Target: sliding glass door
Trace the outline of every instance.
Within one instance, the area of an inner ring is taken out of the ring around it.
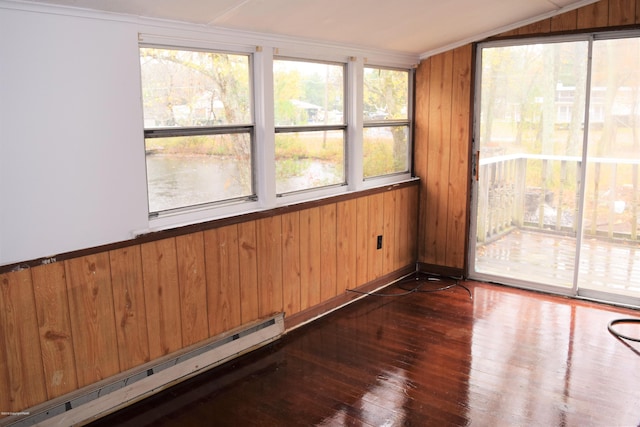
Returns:
[[[578,280],[579,290],[582,294],[622,302],[637,301],[640,297],[640,249],[638,231],[640,192],[638,185],[638,170],[640,163],[640,36],[617,39],[594,40],[591,79],[589,117],[583,221],[583,235]]]
[[[537,40],[516,44],[488,44],[480,46],[475,119],[476,168],[473,189],[473,220],[470,257],[470,277],[572,295],[579,294],[636,305],[640,299],[640,240],[637,235],[639,192],[638,183],[638,166],[640,159],[640,38],[599,39],[593,37]]]

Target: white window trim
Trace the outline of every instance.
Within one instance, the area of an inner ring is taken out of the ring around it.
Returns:
[[[363,56],[349,56],[335,52],[334,48],[319,49],[315,55],[304,54],[305,49],[285,48],[264,45],[260,46],[225,42],[218,43],[204,39],[142,34],[138,36],[140,45],[159,47],[217,51],[251,55],[254,132],[254,190],[258,200],[222,202],[206,206],[188,208],[175,212],[166,212],[154,217],[149,217],[149,229],[133,231],[134,235],[163,230],[301,203],[374,188],[398,184],[412,180],[411,172],[388,175],[364,179],[363,166],[363,85],[365,65],[374,67],[410,69],[404,61],[395,62],[392,54],[388,61],[383,54],[375,65],[369,65],[369,59]],[[273,65],[275,56],[290,58],[296,60],[344,63],[346,72],[345,109],[346,125],[345,176],[347,184],[317,188],[277,196],[276,191]],[[410,81],[410,100],[413,96],[413,85]],[[410,101],[410,124],[412,121],[412,106]],[[409,163],[412,151],[408,150]]]
[[[407,137],[408,145],[406,155],[407,159],[408,170],[404,172],[400,172],[364,178],[364,170],[360,178],[363,180],[363,188],[367,189],[401,182],[412,179],[412,150],[413,133],[414,91],[414,72],[415,67],[408,68],[404,67],[397,67],[375,64],[366,64],[363,68],[363,73],[365,68],[375,68],[391,70],[408,71],[408,79],[407,108],[408,112],[406,121],[408,121],[408,133]],[[363,132],[366,125],[363,118],[361,127]],[[389,126],[394,126],[393,120],[389,120]],[[360,153],[360,159],[363,159],[364,153]],[[360,117],[365,117],[362,110]],[[362,100],[363,95],[359,96]],[[362,86],[365,84],[362,81]]]

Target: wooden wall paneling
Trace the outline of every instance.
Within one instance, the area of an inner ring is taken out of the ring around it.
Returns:
[[[75,359],[74,355],[64,263],[53,263],[32,268],[31,273],[33,284],[43,366],[48,399],[52,399],[72,391],[78,388]]]
[[[445,260],[446,266],[462,269],[465,265],[467,234],[467,208],[469,197],[468,193],[470,176],[469,175],[470,130],[471,104],[472,100],[471,87],[471,80],[472,48],[469,44],[454,50],[453,71],[451,129],[449,188],[448,198],[449,202],[446,241],[446,255]]]
[[[608,20],[608,14],[609,0],[599,0],[600,1],[577,9],[577,25],[578,29],[583,29],[603,27],[607,26]]]
[[[283,268],[283,295],[285,315],[290,316],[301,311],[301,262],[300,229],[300,216],[299,212],[292,212],[282,216],[282,236],[283,258],[282,264]]]
[[[634,0],[609,0],[609,6],[608,13],[609,11],[608,26],[617,26],[630,25],[635,23],[636,5]]]
[[[394,222],[395,228],[395,240],[396,250],[394,262],[394,269],[398,269],[410,264],[412,261],[410,245],[411,239],[415,240],[417,238],[409,235],[409,221],[416,221],[417,211],[412,214],[410,205],[409,192],[410,188],[404,188],[396,191],[395,218]]]
[[[47,396],[38,329],[38,323],[30,269],[25,269],[20,271],[7,273],[0,275],[0,407],[2,411],[12,412],[23,411],[31,406],[46,400]]]
[[[321,302],[321,229],[320,208],[311,208],[299,212],[300,216],[300,263],[301,285],[301,309],[303,310],[313,306]]]
[[[320,252],[321,268],[321,280],[320,295],[323,302],[329,300],[337,295],[337,238],[336,234],[337,230],[336,203],[320,206],[321,254]]]
[[[239,258],[241,321],[243,324],[259,319],[258,284],[257,245],[256,224],[255,220],[238,224],[238,244]]]
[[[147,362],[150,360],[145,299],[143,283],[142,260],[139,245],[133,246],[109,252],[113,293],[116,328],[120,366],[121,372]]]
[[[175,237],[142,244],[141,249],[144,289],[147,320],[150,357],[155,359],[180,349],[182,345],[180,298],[177,257],[176,250]]]
[[[404,267],[416,261],[412,249],[418,237],[417,235],[418,229],[411,224],[417,224],[418,209],[412,203],[417,200],[417,196],[414,201],[411,197],[411,188],[404,188],[399,190],[396,199],[396,247],[398,248],[396,259],[396,269]],[[410,235],[412,230],[416,234]],[[417,195],[417,189],[413,190]]]
[[[336,268],[337,278],[337,290],[338,294],[344,292],[348,289],[354,289],[363,283],[357,283],[356,277],[357,265],[357,201],[354,199],[337,203],[337,264]]]
[[[395,215],[397,202],[396,197],[397,191],[389,191],[383,194],[383,238],[382,244],[383,258],[383,274],[387,274],[395,271],[398,251],[399,250],[398,243],[396,239],[396,224],[401,221],[396,221]]]
[[[420,199],[419,212],[420,218],[417,238],[419,255],[426,254],[426,223],[425,219],[427,210],[427,193],[426,189],[428,184],[427,167],[428,162],[430,97],[431,67],[431,59],[421,61],[417,69],[416,75],[415,114],[414,122],[415,134],[414,161],[414,171],[415,175],[420,177]]]
[[[205,263],[205,250],[203,232],[198,232],[176,237],[176,246],[178,266],[178,275],[180,296],[182,335],[182,346],[185,347],[209,338],[209,321],[207,307],[207,287]],[[229,290],[237,306],[235,311],[236,319],[233,327],[240,325],[239,293],[239,284],[236,280],[234,291]],[[235,253],[234,265],[237,270],[237,249]],[[232,270],[227,277],[231,277]],[[236,269],[236,279],[238,274]]]
[[[371,281],[383,275],[384,261],[384,251],[381,249],[377,249],[377,237],[384,234],[384,193],[378,193],[368,197],[369,208],[368,209],[368,231],[367,250],[368,268],[367,281]],[[384,236],[383,241],[384,244]]]
[[[419,228],[419,202],[420,204],[419,189],[414,187],[407,190],[408,196],[408,208],[406,212],[407,217],[409,241],[408,250],[408,259],[406,264],[411,263],[415,263],[418,259],[418,240],[419,236],[418,232]]]
[[[257,232],[258,291],[259,299],[259,313],[261,317],[266,316],[283,311],[282,253],[281,226],[281,216],[272,217],[256,220]]]
[[[215,336],[233,328],[240,326],[243,322],[242,309],[241,269],[245,267],[240,265],[240,240],[237,224],[204,231],[204,249],[206,261],[206,307],[201,309],[208,314],[208,330],[211,337]],[[255,315],[257,319],[257,286],[255,290]]]
[[[82,387],[109,377],[120,372],[120,366],[118,350],[114,307],[109,256],[107,252],[96,254],[64,261],[67,280],[67,288],[75,358],[77,373],[78,386]]]
[[[452,83],[453,51],[449,51],[442,54],[432,57],[430,100],[429,107],[430,111],[429,124],[427,176],[426,193],[420,196],[426,198],[426,210],[422,221],[426,221],[426,246],[425,251],[422,255],[422,261],[432,264],[445,265],[446,259],[446,240],[448,209],[448,192],[451,134]]]
[[[356,282],[360,285],[368,282],[368,271],[369,235],[369,196],[358,198],[356,202],[356,271]]]
[[[519,33],[519,29],[517,28],[512,30],[511,30],[500,33],[495,36],[499,37],[506,37],[517,36]]]
[[[551,19],[549,18],[541,21],[535,22],[525,26],[521,27],[516,31],[518,35],[540,34],[549,33],[551,30]]]
[[[566,12],[551,18],[551,32],[566,31],[572,31],[577,29],[577,17],[578,15],[577,10],[571,10],[573,11]]]
[[[640,0],[635,0],[635,24],[640,24]]]

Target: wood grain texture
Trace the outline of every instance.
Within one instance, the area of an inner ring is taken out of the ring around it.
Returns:
[[[445,265],[446,261],[446,240],[448,213],[449,208],[448,197],[451,133],[452,90],[453,62],[453,51],[449,51],[432,58],[430,103],[428,163],[427,168],[427,182],[425,190],[426,204],[425,220],[426,224],[426,251],[422,256],[422,262]]]
[[[29,269],[25,269],[20,271],[7,273],[0,276],[0,407],[2,411],[23,411],[35,404],[46,400],[47,396],[39,336],[32,281]]]
[[[357,199],[356,204],[356,281],[359,283],[364,283],[368,282],[368,256],[370,240],[369,237],[369,196]]]
[[[166,355],[181,348],[182,344],[181,326],[180,295],[178,277],[178,270],[175,237],[141,245],[144,289],[146,308],[150,356],[153,359]]]
[[[38,322],[40,342],[44,372],[44,378],[47,390],[47,398],[51,399],[72,391],[78,388],[71,327],[66,282],[64,263],[54,263],[35,267],[31,269]]]
[[[420,218],[417,239],[418,250],[420,259],[424,259],[427,249],[427,224],[426,220],[427,216],[427,196],[428,174],[427,174],[429,146],[429,131],[431,80],[431,60],[430,58],[421,62],[416,72],[415,116],[414,120],[415,134],[414,159],[414,167],[415,175],[421,177],[419,191],[420,197],[419,212]]]
[[[214,336],[236,327],[242,323],[241,286],[240,273],[240,244],[237,225],[232,225],[226,227],[205,231],[204,236],[206,259],[206,298],[207,304],[203,311],[208,314],[208,328],[210,336]]]
[[[371,281],[383,275],[384,261],[384,251],[381,249],[377,249],[377,242],[378,236],[383,235],[384,231],[384,193],[368,196],[368,219],[367,226],[368,232],[367,243],[367,281]]]
[[[283,278],[283,298],[284,308],[286,316],[290,316],[297,313],[301,310],[301,262],[300,227],[300,215],[298,211],[282,215],[282,244],[283,256],[282,260]]]
[[[551,32],[551,19],[549,18],[541,21],[535,22],[525,26],[521,27],[516,31],[518,35],[543,34]]]
[[[398,269],[402,267],[416,262],[416,260],[411,254],[411,241],[416,241],[417,235],[409,235],[410,223],[417,221],[418,212],[417,207],[413,207],[407,189],[402,189],[397,191],[395,209],[395,219],[394,223],[395,227],[395,237],[396,253],[394,263],[394,269]]]
[[[407,190],[408,198],[407,205],[408,207],[406,212],[408,227],[408,241],[407,258],[404,260],[403,265],[416,263],[418,259],[418,253],[419,223],[419,203],[420,195],[418,187]]]
[[[599,0],[601,1],[577,9],[578,16],[577,17],[577,29],[585,29],[602,27],[606,27],[608,23],[609,0]]]
[[[111,277],[112,283],[120,368],[123,371],[145,363],[150,360],[145,300],[143,284],[142,262],[140,250],[140,245],[109,251],[111,270]]]
[[[320,295],[321,301],[327,301],[337,295],[337,238],[336,234],[337,230],[336,204],[329,204],[320,207],[321,252],[320,252],[321,274],[321,284]]]
[[[577,10],[573,10],[553,17],[551,19],[551,26],[550,30],[553,32],[564,31],[572,31],[577,29]]]
[[[621,26],[634,24],[635,22],[636,7],[635,0],[609,0],[608,17],[608,26]]]
[[[412,261],[407,261],[404,265],[403,262],[407,257],[409,243],[408,228],[408,205],[407,194],[403,188],[395,192],[394,219],[393,225],[394,229],[394,244],[396,248],[393,258],[394,271],[402,266],[408,264]],[[417,216],[417,212],[413,215]]]
[[[176,237],[176,244],[180,297],[182,345],[184,347],[197,343],[209,337],[209,325],[207,301],[207,284],[205,266],[205,251],[203,231]],[[239,285],[236,280],[235,293],[229,292],[231,298],[239,302]],[[239,325],[240,319],[239,305],[238,303],[237,315],[237,321],[234,327]],[[234,264],[237,278],[237,249]],[[232,277],[233,269],[227,277]],[[225,252],[225,248],[221,248],[221,252]]]
[[[383,259],[383,274],[388,274],[396,269],[396,265],[398,250],[398,242],[396,239],[396,225],[401,221],[396,219],[396,199],[397,191],[390,191],[383,194],[383,239],[382,243]]]
[[[76,362],[78,386],[82,387],[103,379],[120,372],[120,367],[114,313],[113,294],[112,289],[109,256],[107,252],[98,254],[65,261],[65,268],[67,279],[67,288],[75,358]]]
[[[349,289],[355,289],[358,285],[356,274],[357,266],[357,200],[349,200],[351,201],[339,202],[337,206],[337,264],[336,268],[337,274],[337,292],[341,293]]]
[[[469,196],[469,153],[471,149],[470,117],[472,113],[471,73],[472,47],[468,45],[454,50],[453,69],[451,128],[451,134],[448,196],[447,197],[449,204],[447,218],[445,266],[463,269],[465,264],[468,229],[467,225],[469,220],[467,207]]]
[[[246,323],[259,319],[258,282],[257,247],[256,222],[254,221],[244,223],[238,224],[238,249],[239,253],[240,281],[241,322]]]
[[[281,220],[280,216],[261,219],[256,221],[256,228],[258,255],[257,261],[258,267],[258,282],[259,314],[261,318],[273,314],[283,312],[282,271],[282,259]]]
[[[321,264],[320,260],[321,246],[321,233],[320,212],[320,208],[313,208],[300,211],[300,261],[301,265],[300,269],[301,275],[301,309],[306,309],[320,303],[321,299]]]

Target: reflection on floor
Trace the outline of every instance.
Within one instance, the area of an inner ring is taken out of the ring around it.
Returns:
[[[464,281],[466,288],[455,286],[440,292],[407,292],[415,287],[427,291],[453,283],[448,281],[425,281],[423,275],[386,288],[382,294],[398,294],[403,296],[370,296],[308,325],[291,332],[280,341],[170,389],[150,399],[96,422],[94,426],[256,426],[336,426],[351,425],[380,426],[469,425],[494,426],[535,425],[556,426],[615,425],[636,426],[640,421],[640,353],[608,333],[607,324],[615,318],[640,317],[640,312],[486,284]],[[625,329],[625,334],[640,336],[640,330]]]

